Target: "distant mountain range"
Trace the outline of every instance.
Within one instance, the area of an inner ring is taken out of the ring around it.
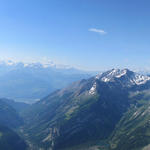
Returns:
[[[127,69],[119,70],[121,69],[114,69],[101,73],[93,77],[76,82],[65,88],[56,91],[46,97],[33,105],[23,113],[24,119],[25,120],[24,131],[30,141],[39,148],[57,150],[95,150],[146,150],[150,143],[150,117],[149,113],[150,101],[150,77],[133,72]]]
[[[51,62],[39,63],[41,62],[27,63],[19,62],[15,62],[8,60],[10,61],[1,61],[0,64],[0,97],[4,97],[17,100],[18,101],[24,101],[30,103],[32,103],[40,99],[57,89],[60,89],[75,81],[85,78],[91,77],[90,73],[86,72],[73,68],[71,68],[67,66],[59,65],[55,65],[55,64]]]

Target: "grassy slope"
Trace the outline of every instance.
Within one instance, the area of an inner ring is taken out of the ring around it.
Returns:
[[[150,106],[150,102],[146,100],[140,100],[136,106],[132,106],[128,111],[122,118],[121,120],[116,127],[116,128],[112,135],[110,144],[112,150],[141,150],[150,143]]]

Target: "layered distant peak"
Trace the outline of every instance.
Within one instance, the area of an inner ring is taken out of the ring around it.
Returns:
[[[20,61],[6,60],[0,60],[0,65],[11,66],[19,66],[36,68],[52,68],[65,69],[69,69],[73,67],[66,65],[65,65],[54,63],[54,62],[49,60],[43,61],[42,60],[36,61],[27,61],[29,62],[22,61],[18,62]]]
[[[139,74],[131,71],[127,69],[114,69],[110,70],[106,72],[100,74],[95,77],[95,78],[104,82],[115,82],[118,78],[120,81],[124,81],[125,79],[126,83],[126,84],[130,85],[134,85],[137,84],[135,85],[145,84],[148,80],[149,82],[150,78],[149,76]]]

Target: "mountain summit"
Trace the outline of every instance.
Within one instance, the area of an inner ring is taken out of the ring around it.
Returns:
[[[150,81],[150,77],[146,75],[142,75],[131,71],[127,69],[113,69],[108,71],[107,71],[103,73],[101,73],[97,75],[93,78],[94,82],[94,83],[90,90],[89,89],[89,94],[94,94],[96,89],[97,81],[106,82],[104,83],[110,84],[114,84],[112,83],[120,85],[121,88],[126,87],[130,87],[138,85],[143,85],[149,81]]]
[[[96,79],[100,79],[101,81],[108,82],[115,82],[117,79],[122,80],[126,80],[126,82],[130,83],[132,85],[136,85],[134,84],[138,85],[146,83],[149,79],[150,81],[150,77],[148,76],[139,74],[131,71],[127,69],[121,69],[123,70],[117,69],[114,69],[110,70],[106,72],[100,74],[96,76]]]

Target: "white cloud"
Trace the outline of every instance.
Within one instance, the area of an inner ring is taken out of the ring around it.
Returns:
[[[102,35],[104,35],[108,33],[101,29],[91,28],[87,31],[94,32],[98,33]]]

